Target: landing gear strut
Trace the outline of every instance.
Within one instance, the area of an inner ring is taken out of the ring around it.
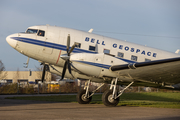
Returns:
[[[114,78],[111,82],[111,85],[109,90],[105,91],[102,96],[102,100],[105,106],[109,106],[114,107],[112,106],[117,106],[117,105],[119,102],[119,98],[126,89],[131,86],[134,82],[133,80],[128,86],[127,86],[122,90],[118,92],[116,88],[118,78],[115,79]],[[89,92],[89,88],[90,80],[86,82],[85,85],[84,89],[80,91],[77,95],[77,97],[76,97],[79,104],[88,104],[90,103],[92,99],[92,95],[104,85],[104,83],[100,85],[97,89],[91,92]]]
[[[84,89],[79,92],[76,97],[79,104],[89,104],[91,102],[92,98],[92,97],[96,91],[100,89],[104,84],[104,83],[100,85],[97,89],[91,92],[90,93],[89,88],[90,80],[86,82],[85,85]]]
[[[133,84],[135,82],[132,82],[122,90],[118,92],[117,91],[116,87],[118,78],[114,79],[111,81],[111,83],[110,90],[105,91],[102,96],[102,100],[105,106],[111,106],[112,107],[117,106],[117,105],[119,102],[119,98],[122,94],[124,91],[125,90]]]

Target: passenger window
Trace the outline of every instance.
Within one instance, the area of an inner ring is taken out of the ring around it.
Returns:
[[[89,50],[94,51],[95,51],[95,47],[93,46],[89,46]]]
[[[106,54],[110,54],[110,50],[106,49],[104,49],[104,53]]]
[[[137,61],[137,56],[132,55],[131,58],[131,60],[136,61]]]
[[[105,48],[103,52],[105,53],[103,54],[109,55],[113,57],[115,57],[115,55],[111,54],[110,55],[110,50],[106,49]]]
[[[29,29],[25,32],[28,33],[37,33],[39,31],[36,29]]]
[[[45,31],[39,30],[38,35],[39,36],[44,36],[45,35]]]
[[[124,53],[118,52],[118,55],[117,56],[121,58],[125,57],[124,56]]]
[[[152,61],[150,59],[146,59],[145,57],[145,62],[147,62]]]
[[[74,46],[77,48],[81,48],[81,43],[78,43]]]

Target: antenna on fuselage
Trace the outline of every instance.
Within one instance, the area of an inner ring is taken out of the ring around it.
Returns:
[[[87,32],[92,33],[93,31],[93,29],[92,28]]]
[[[178,54],[180,51],[180,49],[177,49],[175,53]]]
[[[29,63],[29,58],[28,56],[27,61],[28,62],[24,63],[25,66],[23,67],[27,68]]]

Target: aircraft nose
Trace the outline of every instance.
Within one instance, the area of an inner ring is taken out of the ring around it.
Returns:
[[[10,35],[6,37],[6,40],[9,45],[14,48],[15,48],[17,44],[17,40],[16,40],[12,38],[18,36],[14,34],[12,35]]]

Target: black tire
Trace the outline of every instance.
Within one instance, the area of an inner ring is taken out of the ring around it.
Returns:
[[[85,98],[86,90],[82,90],[77,94],[76,98],[79,104],[89,104],[91,102],[92,98],[92,96],[88,98]],[[90,91],[89,94],[91,94]]]
[[[116,99],[111,99],[112,97],[113,91],[112,90],[108,90],[104,92],[102,96],[102,102],[103,102],[105,106],[113,107],[117,106],[117,105],[119,102],[119,97]]]

